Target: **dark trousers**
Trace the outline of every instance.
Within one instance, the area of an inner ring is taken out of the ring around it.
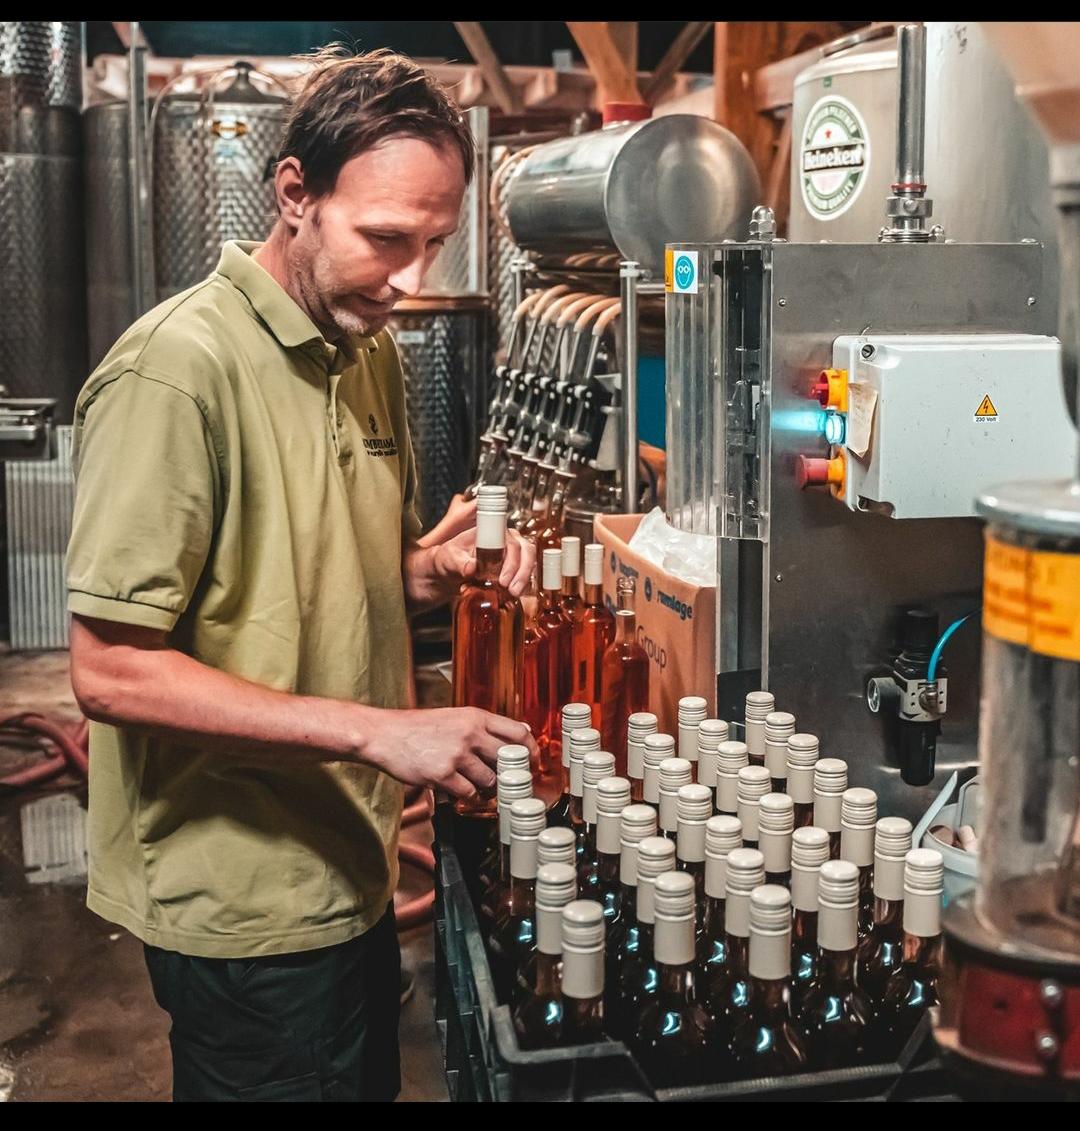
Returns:
[[[331,947],[285,955],[245,959],[211,959],[188,956],[146,945],[145,956],[156,1000],[170,1015],[174,1101],[240,1100],[245,1101],[391,1101],[400,1089],[398,1026],[400,1007],[400,956],[392,907],[373,929],[353,940]]]

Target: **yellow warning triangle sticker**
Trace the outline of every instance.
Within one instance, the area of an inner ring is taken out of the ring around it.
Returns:
[[[984,396],[974,415],[976,418],[995,417],[999,414],[988,394]]]

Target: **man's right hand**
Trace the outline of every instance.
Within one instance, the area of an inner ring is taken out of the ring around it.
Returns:
[[[408,785],[428,785],[442,790],[457,798],[467,797],[482,789],[491,789],[496,783],[495,767],[499,746],[512,743],[524,745],[535,755],[536,743],[527,725],[476,707],[380,711],[377,725],[357,742],[361,761],[374,766]]]

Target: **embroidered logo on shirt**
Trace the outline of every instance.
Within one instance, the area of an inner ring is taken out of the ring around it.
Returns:
[[[364,448],[368,455],[377,458],[397,457],[398,451],[395,438],[391,435],[387,437],[378,437],[379,426],[374,414],[369,414],[368,421],[369,428],[374,438],[364,437],[363,442]]]

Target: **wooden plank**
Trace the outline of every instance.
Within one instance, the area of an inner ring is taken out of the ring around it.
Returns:
[[[710,29],[712,25],[710,21],[695,21],[686,23],[668,49],[650,78],[643,93],[644,101],[653,106],[673,83],[676,75],[689,56],[698,45]]]
[[[791,106],[793,99],[794,80],[800,72],[820,58],[820,47],[813,47],[796,55],[768,64],[758,69],[753,78],[753,100],[756,110],[761,113],[773,112]]]
[[[601,101],[641,101],[635,74],[629,71],[605,24],[601,22],[576,22],[567,21],[567,25],[597,83]]]
[[[500,109],[507,114],[518,114],[522,112],[523,106],[520,95],[507,76],[491,45],[489,40],[480,23],[476,22],[455,21],[454,25],[480,70],[486,82],[494,94]]]
[[[607,21],[604,25],[608,30],[614,45],[630,74],[635,75],[638,69],[639,41],[639,27],[637,21]]]

